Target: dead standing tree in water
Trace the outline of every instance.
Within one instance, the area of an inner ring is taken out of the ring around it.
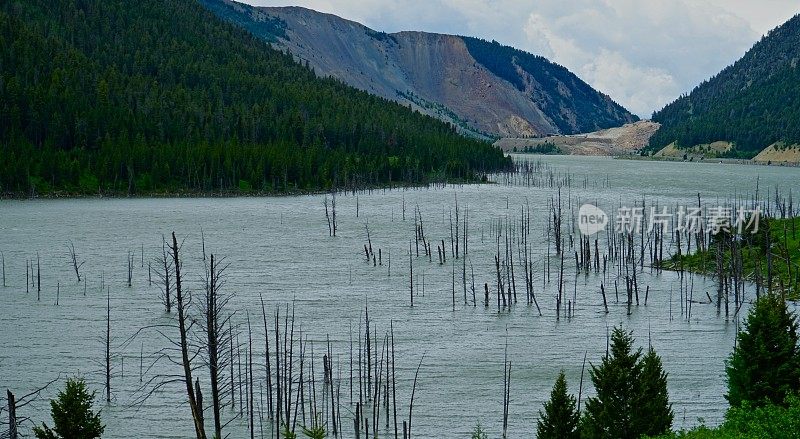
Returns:
[[[561,254],[562,250],[562,212],[561,189],[559,185],[557,201],[551,197],[550,202],[550,209],[552,217],[552,229],[556,254]]]
[[[4,432],[0,429],[0,438],[17,439],[22,435],[19,430],[22,424],[27,422],[33,424],[32,420],[28,417],[18,417],[18,410],[38,400],[42,393],[54,383],[61,379],[61,374],[57,378],[49,382],[43,386],[23,396],[18,398],[12,393],[10,389],[6,389],[7,405],[0,405],[0,426],[7,424],[9,428]],[[4,411],[8,411],[7,421],[2,420]]]
[[[206,439],[205,427],[203,421],[202,406],[197,402],[202,398],[199,393],[199,385],[193,387],[191,358],[189,352],[188,334],[194,323],[189,319],[188,312],[191,302],[191,296],[188,294],[184,295],[182,289],[180,269],[180,249],[174,231],[172,234],[172,242],[170,247],[175,275],[175,292],[176,306],[178,313],[177,321],[179,333],[179,342],[183,371],[183,375],[186,387],[188,399],[194,423],[196,435],[197,439]]]
[[[160,268],[156,270],[156,275],[162,285],[161,290],[161,300],[167,313],[171,313],[172,309],[171,284],[171,279],[173,271],[173,265],[171,259],[167,253],[167,243],[166,239],[162,234],[162,255],[156,259],[156,265]]]
[[[110,287],[107,290],[107,321],[104,346],[105,350],[105,374],[106,402],[111,403],[111,326]]]
[[[329,212],[328,197],[326,193],[323,203],[325,208],[325,213],[329,231],[329,236],[334,237],[336,236],[337,229],[336,216],[336,195],[335,191],[331,191],[332,199],[330,204],[331,208]]]
[[[225,284],[224,275],[228,265],[211,253],[210,262],[206,267],[205,292],[205,299],[201,307],[203,318],[200,324],[204,338],[201,342],[204,348],[204,361],[209,370],[212,404],[212,410],[214,418],[214,437],[223,438],[222,431],[224,426],[221,416],[222,402],[225,394],[233,389],[226,385],[226,380],[222,379],[222,374],[232,363],[228,347],[232,340],[231,321],[233,314],[227,312],[227,305],[233,296],[221,293],[222,288]]]
[[[78,262],[78,259],[75,248],[74,243],[70,240],[67,244],[68,255],[69,255],[71,265],[75,273],[78,283],[82,282],[81,281],[80,268],[84,265],[85,261]]]

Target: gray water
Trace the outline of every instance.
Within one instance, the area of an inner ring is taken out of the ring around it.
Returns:
[[[235,295],[230,305],[237,323],[244,323],[248,312],[253,323],[255,362],[263,365],[263,327],[259,297],[264,297],[270,322],[276,309],[294,303],[297,323],[315,346],[318,375],[326,336],[330,338],[341,378],[342,419],[346,438],[353,436],[349,383],[349,336],[356,338],[365,302],[381,340],[393,320],[396,347],[398,417],[406,419],[414,372],[424,354],[414,402],[413,430],[416,437],[465,438],[479,421],[493,438],[501,436],[504,349],[512,363],[509,438],[532,437],[539,412],[560,370],[565,370],[571,390],[578,394],[583,357],[596,365],[605,351],[607,329],[619,324],[633,332],[640,346],[651,344],[660,354],[667,372],[676,428],[719,423],[726,409],[724,360],[732,351],[738,318],[717,315],[715,305],[694,304],[690,322],[682,315],[676,273],[655,274],[645,266],[638,284],[650,287],[649,300],[627,317],[624,299],[615,304],[612,273],[575,276],[574,263],[566,258],[566,291],[577,296],[575,316],[556,320],[557,258],[552,256],[553,279],[545,283],[547,203],[557,190],[516,185],[489,184],[428,189],[380,191],[337,197],[338,237],[329,238],[322,195],[297,197],[154,199],[89,199],[0,201],[0,248],[5,258],[7,286],[0,289],[0,387],[21,396],[58,377],[81,376],[97,391],[107,438],[183,438],[194,434],[184,388],[178,383],[167,385],[140,405],[132,405],[148,388],[140,383],[140,354],[144,351],[145,367],[166,341],[154,331],[146,331],[126,343],[140,328],[173,322],[159,301],[159,286],[148,284],[148,265],[161,253],[161,237],[175,231],[183,243],[185,282],[200,297],[203,272],[201,229],[207,250],[228,262],[226,291]],[[589,201],[608,208],[625,203],[696,204],[698,192],[706,203],[742,197],[756,189],[800,193],[800,169],[720,164],[643,162],[584,157],[536,157],[555,173],[572,175],[572,187],[561,189],[565,204]],[[495,303],[494,241],[490,224],[508,216],[517,222],[522,205],[531,205],[535,292],[544,316],[525,304],[523,278],[518,270],[519,304],[499,312]],[[449,215],[456,199],[469,213],[469,260],[474,267],[479,306],[464,305],[459,262],[456,271],[456,306],[452,304],[452,266],[423,258],[414,258],[415,299],[410,307],[408,245],[414,234],[413,207],[421,208],[426,235],[433,241],[450,238]],[[112,404],[103,401],[106,296],[99,288],[101,275],[110,290],[114,368]],[[63,385],[59,381],[17,414],[38,423],[49,421],[47,400]],[[38,302],[35,288],[25,293],[25,264],[41,257],[42,291]],[[373,248],[382,250],[384,266],[374,267],[363,257],[368,223]],[[73,240],[86,282],[77,283],[67,255],[66,242]],[[716,290],[713,280],[694,277],[695,298]],[[156,371],[179,374],[179,367],[161,361],[154,369],[142,371],[141,379],[146,382]],[[234,421],[228,429],[232,437],[248,436],[244,421]],[[605,282],[611,313],[604,314],[599,283]],[[133,286],[127,287],[127,254],[133,254]],[[484,282],[493,291],[488,309],[481,304]],[[593,393],[587,372],[583,388],[584,397]],[[256,368],[257,383],[263,378],[263,367]]]

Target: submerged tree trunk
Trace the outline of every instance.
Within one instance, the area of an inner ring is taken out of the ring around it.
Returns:
[[[193,387],[192,368],[190,361],[187,323],[189,320],[187,314],[187,310],[188,300],[184,297],[181,282],[179,248],[174,231],[172,234],[172,243],[170,248],[172,255],[175,273],[175,293],[176,305],[178,313],[178,323],[183,371],[188,400],[194,423],[196,435],[197,439],[206,439],[205,428],[203,422],[202,407],[198,405],[197,396]],[[197,387],[199,390],[199,383]]]

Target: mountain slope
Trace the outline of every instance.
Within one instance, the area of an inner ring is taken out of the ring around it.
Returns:
[[[696,87],[689,95],[681,97],[653,115],[653,120],[662,124],[660,130],[651,138],[650,149],[656,151],[674,142],[683,148],[720,141],[731,142],[735,146],[727,155],[751,158],[764,148],[777,142],[792,144],[800,143],[800,40],[800,14],[772,31],[758,42],[740,59],[714,77]]]
[[[318,75],[335,77],[355,87],[404,104],[452,123],[464,131],[486,136],[537,136],[556,133],[570,134],[623,125],[637,119],[608,97],[594,90],[566,69],[542,58],[511,48],[473,38],[420,32],[402,32],[390,34],[375,31],[355,22],[300,7],[258,8],[227,0],[199,0],[218,15],[243,27],[293,54],[297,58],[312,67]]]
[[[462,137],[449,125],[329,79],[322,79],[256,37],[217,18],[194,0],[81,0],[10,0],[0,4],[0,157],[0,194],[62,191],[92,193],[100,191],[120,192],[249,190],[284,191],[401,182],[423,182],[431,178],[476,178],[484,170],[504,168],[509,161],[486,143]]]

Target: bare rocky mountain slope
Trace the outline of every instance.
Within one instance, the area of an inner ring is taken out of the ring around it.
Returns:
[[[504,138],[497,141],[494,145],[507,152],[539,152],[553,154],[582,155],[609,156],[622,156],[635,154],[647,145],[651,136],[658,130],[660,124],[649,121],[640,121],[621,126],[583,134],[550,136],[542,138]]]
[[[463,132],[484,137],[522,137],[587,132],[619,126],[638,119],[605,95],[596,91],[565,68],[534,55],[492,42],[466,37],[410,31],[390,34],[375,31],[353,21],[299,7],[255,7],[226,0],[199,0],[216,14],[245,28],[254,34],[293,54],[297,60],[311,67],[319,76],[333,76],[347,84],[385,98],[397,101],[455,124]]]

